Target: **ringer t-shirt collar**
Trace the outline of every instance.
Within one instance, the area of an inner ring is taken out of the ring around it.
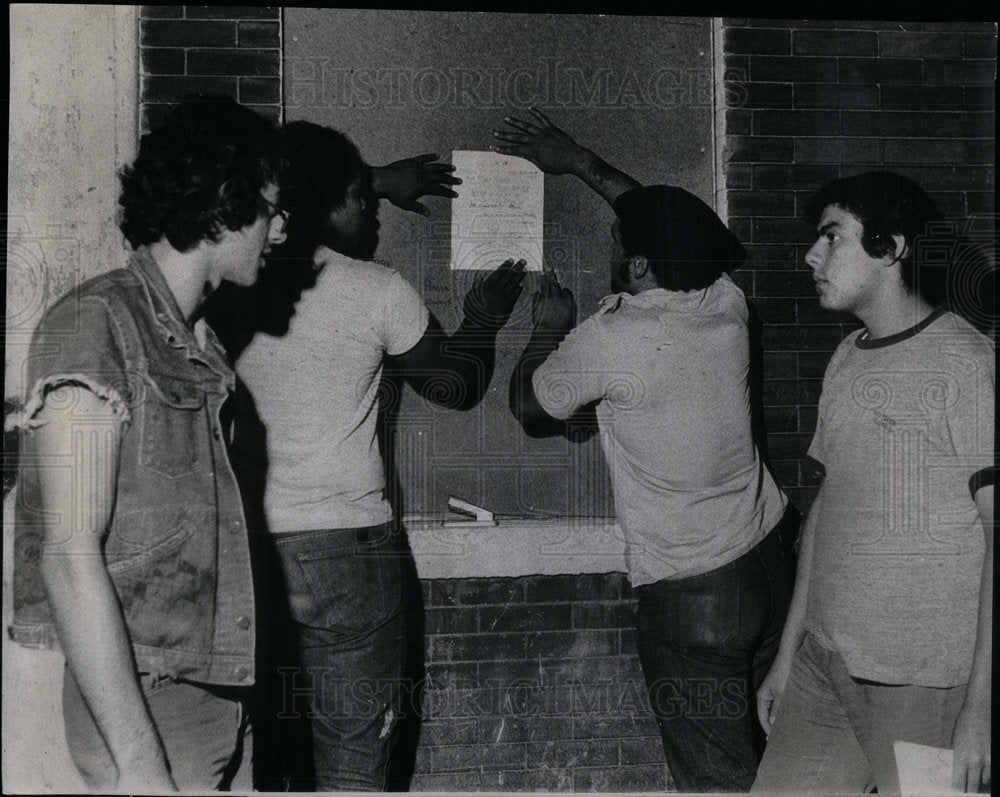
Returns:
[[[897,333],[879,338],[872,338],[866,328],[856,339],[856,347],[862,349],[872,349],[886,347],[901,342],[918,334],[946,312],[945,308],[937,307],[925,318],[913,326]]]

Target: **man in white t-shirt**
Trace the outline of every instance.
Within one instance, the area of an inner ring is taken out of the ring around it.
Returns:
[[[753,716],[752,695],[773,660],[791,592],[792,566],[779,534],[786,501],[763,462],[752,438],[748,384],[749,346],[747,302],[727,273],[743,263],[743,247],[709,207],[688,192],[669,186],[642,186],[579,145],[535,110],[533,123],[506,118],[513,131],[497,131],[501,151],[529,158],[547,173],[574,173],[610,203],[616,214],[610,275],[612,291],[594,315],[576,326],[574,298],[549,273],[532,307],[536,327],[511,379],[511,409],[530,435],[550,434],[581,408],[594,404],[625,542],[629,578],[638,599],[638,651],[671,776],[679,791],[746,791],[754,779],[762,738]]]
[[[242,303],[243,317],[227,331],[244,339],[235,367],[254,403],[266,441],[267,470],[263,514],[279,558],[302,670],[283,674],[292,702],[283,709],[284,716],[310,712],[316,790],[386,790],[390,755],[398,735],[407,640],[407,547],[393,519],[376,432],[383,367],[388,364],[428,400],[445,407],[467,409],[479,402],[492,377],[496,334],[507,320],[519,294],[525,263],[509,261],[475,284],[465,300],[463,322],[455,333],[447,336],[414,289],[397,271],[371,260],[378,240],[377,199],[382,196],[407,209],[425,210],[417,199],[427,193],[453,197],[451,168],[427,155],[374,170],[365,164],[353,143],[336,131],[303,121],[286,125],[283,132],[287,166],[282,186],[284,206],[290,208],[286,245],[276,248],[260,290]]]
[[[893,747],[896,740],[954,750],[953,787],[974,792],[990,785],[990,738],[995,365],[993,344],[961,318],[935,305],[942,297],[942,279],[922,263],[922,253],[936,245],[927,231],[940,214],[930,197],[911,180],[889,172],[872,172],[830,182],[809,207],[820,236],[807,254],[823,308],[852,312],[865,326],[842,341],[826,370],[809,460],[822,483],[804,525],[800,563],[792,604],[777,657],[757,696],[760,721],[770,737],[753,790],[764,793],[820,791],[842,793],[898,793],[900,787]]]

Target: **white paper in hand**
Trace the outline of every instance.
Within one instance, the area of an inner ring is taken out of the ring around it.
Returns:
[[[901,741],[894,741],[894,750],[902,795],[948,795],[960,793],[951,786],[953,762],[953,750],[944,749]]]

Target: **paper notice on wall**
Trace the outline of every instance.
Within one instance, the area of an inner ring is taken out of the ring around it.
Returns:
[[[456,270],[492,270],[508,259],[526,259],[528,271],[542,271],[543,234],[544,174],[535,166],[525,159],[487,151],[454,151],[451,156],[456,175],[463,181],[457,188],[458,196],[452,203],[451,269]]]
[[[953,750],[933,747],[901,741],[894,741],[894,750],[899,777],[901,795],[945,795],[958,793],[951,785],[953,758]]]

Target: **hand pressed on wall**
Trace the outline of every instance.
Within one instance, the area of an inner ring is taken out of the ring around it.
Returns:
[[[378,197],[387,199],[401,209],[426,215],[430,213],[429,209],[418,200],[425,196],[435,196],[454,198],[458,194],[450,187],[461,184],[461,179],[453,176],[455,167],[450,164],[438,162],[438,156],[432,153],[428,153],[396,161],[381,167],[377,167],[372,170],[373,191]]]
[[[576,325],[576,304],[572,292],[566,288],[562,288],[554,271],[550,269],[546,269],[543,275],[541,289],[532,296],[532,319],[536,327],[567,332]]]
[[[525,275],[526,260],[521,259],[516,262],[512,259],[508,259],[485,278],[481,275],[477,276],[464,301],[464,312],[466,320],[485,328],[499,329],[506,323],[522,290],[521,284]]]
[[[574,173],[588,153],[571,136],[555,125],[540,111],[533,107],[528,110],[536,118],[534,123],[508,116],[504,117],[504,122],[518,132],[504,131],[494,131],[494,137],[506,143],[494,146],[495,150],[501,153],[522,157],[533,163],[544,172],[551,174]]]

